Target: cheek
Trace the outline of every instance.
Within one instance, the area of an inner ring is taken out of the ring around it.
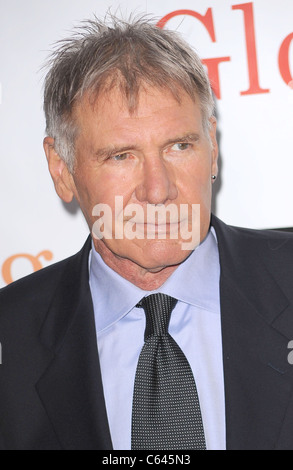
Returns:
[[[98,203],[99,202],[105,203],[113,207],[114,207],[116,197],[123,198],[123,205],[125,206],[130,200],[135,189],[135,178],[129,174],[130,175],[120,174],[120,175],[109,173],[101,178],[95,183],[96,187],[95,191],[96,195],[99,199]]]
[[[202,202],[200,200],[210,193],[211,183],[211,172],[207,165],[194,164],[189,166],[180,175],[177,175],[177,186],[179,187],[180,191],[185,197],[185,198],[190,200],[190,202],[198,203]]]
[[[114,217],[116,206],[121,207],[121,196],[122,198],[122,205],[125,207],[131,198],[135,187],[133,175],[117,174],[117,172],[106,170],[108,171],[100,171],[96,170],[86,174],[80,174],[76,180],[77,198],[82,210],[86,217],[88,222],[92,223],[97,219],[92,215],[94,207],[100,204],[105,204],[111,211]],[[119,200],[117,204],[118,197]]]

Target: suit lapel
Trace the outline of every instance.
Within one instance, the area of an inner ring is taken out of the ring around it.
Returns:
[[[104,400],[97,347],[93,309],[88,280],[88,255],[90,247],[89,239],[82,252],[69,260],[63,275],[62,281],[59,286],[41,332],[41,340],[46,347],[52,351],[53,358],[37,384],[37,390],[57,435],[63,449],[108,449],[112,447]]]
[[[288,315],[289,310],[293,313],[286,297],[258,256],[259,251],[256,246],[253,253],[253,240],[250,239],[248,248],[247,239],[236,230],[231,229],[213,218],[219,244],[221,268],[221,279],[220,283],[224,372],[226,409],[226,433],[228,449],[272,449],[276,447],[281,430],[292,387],[292,372],[287,360],[288,351],[287,346],[288,340],[284,335],[284,328],[276,326],[282,324],[281,318]],[[268,250],[268,241],[261,240],[260,251],[265,244]]]

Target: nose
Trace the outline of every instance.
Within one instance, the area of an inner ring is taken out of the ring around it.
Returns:
[[[172,173],[160,156],[156,156],[158,157],[146,159],[143,164],[143,174],[142,181],[136,188],[136,198],[141,202],[145,202],[151,204],[165,204],[168,200],[172,200],[176,199],[178,193],[176,185],[172,177]]]

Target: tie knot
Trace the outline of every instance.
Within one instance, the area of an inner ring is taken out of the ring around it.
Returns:
[[[172,310],[173,310],[178,300],[170,296],[163,294],[159,293],[157,294],[152,294],[148,296],[143,298],[137,305],[137,307],[141,307],[145,310],[146,320],[145,339],[153,335],[158,336],[166,335],[168,332],[168,328]]]

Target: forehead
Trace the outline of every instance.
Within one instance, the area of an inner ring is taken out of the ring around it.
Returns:
[[[128,100],[117,86],[109,91],[100,94],[94,98],[92,94],[86,94],[77,106],[75,110],[75,118],[81,133],[87,133],[88,135],[94,133],[98,134],[102,140],[112,133],[116,134],[120,133],[124,134],[139,133],[142,135],[149,132],[157,132],[175,128],[191,128],[186,130],[190,131],[194,130],[194,126],[202,128],[202,119],[199,101],[196,95],[193,99],[182,89],[177,97],[167,89],[163,89],[147,86],[143,86],[140,90],[137,97],[135,108],[130,108]]]

